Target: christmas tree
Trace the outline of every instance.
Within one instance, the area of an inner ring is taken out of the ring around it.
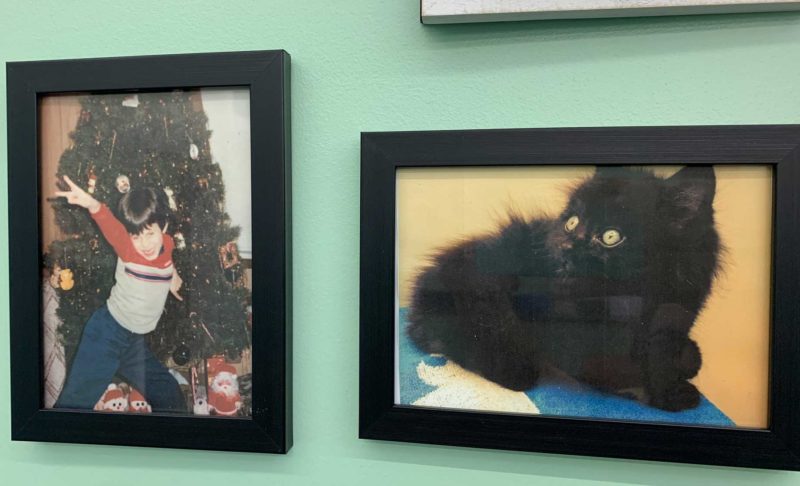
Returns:
[[[175,91],[132,95],[89,95],[81,98],[81,111],[75,130],[71,133],[72,145],[59,159],[58,178],[65,175],[115,212],[119,200],[130,188],[147,186],[166,192],[172,213],[167,232],[173,235],[176,245],[173,259],[176,269],[183,280],[182,301],[170,297],[156,329],[147,336],[150,348],[163,362],[183,365],[197,363],[216,354],[235,361],[251,344],[246,310],[248,293],[242,282],[240,265],[234,244],[239,232],[224,210],[225,188],[220,167],[211,158],[207,121],[198,92]],[[58,315],[62,322],[58,330],[69,362],[77,347],[83,327],[93,312],[105,302],[114,283],[115,254],[86,210],[58,198],[52,200],[57,224],[65,238],[52,243],[47,250],[47,264],[52,272],[51,282],[60,295]]]

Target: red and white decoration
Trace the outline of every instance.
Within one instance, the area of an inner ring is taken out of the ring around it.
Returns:
[[[130,393],[128,397],[129,403],[129,411],[133,413],[151,413],[152,409],[151,405],[147,402],[145,398],[139,391],[132,387]]]
[[[217,415],[232,416],[237,415],[242,405],[242,401],[238,385],[238,379],[236,369],[231,365],[225,362],[223,357],[216,357],[208,360],[208,373],[209,379],[208,402],[209,411]]]
[[[116,412],[128,412],[128,398],[123,389],[113,383],[108,386],[106,391],[93,409],[97,411]]]

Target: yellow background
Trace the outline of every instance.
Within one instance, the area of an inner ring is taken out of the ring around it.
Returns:
[[[705,396],[740,426],[758,428],[767,427],[768,357],[770,310],[770,293],[772,190],[772,169],[762,166],[716,166],[717,188],[714,204],[717,226],[726,250],[723,256],[723,271],[714,284],[711,295],[692,332],[703,353],[703,365],[694,382]],[[557,215],[567,202],[569,184],[593,174],[593,167],[549,167],[447,168],[402,169],[397,172],[398,297],[401,306],[408,306],[410,282],[433,251],[456,241],[459,237],[487,233],[502,224],[510,208],[527,216]],[[677,167],[656,168],[656,173],[665,177],[674,173]]]

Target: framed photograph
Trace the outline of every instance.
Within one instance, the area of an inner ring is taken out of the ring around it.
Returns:
[[[800,126],[733,126],[725,127],[646,127],[362,133],[361,220],[360,438],[514,450],[779,469],[800,469],[800,413],[798,295],[800,192]]]
[[[800,9],[800,1],[794,0],[640,0],[633,2],[628,0],[420,0],[421,22],[427,24],[437,24],[529,20],[651,16],[786,11]]]
[[[285,51],[244,52],[8,63],[9,236],[15,243],[10,249],[12,439],[219,450],[284,453],[291,447],[291,330],[290,57]]]

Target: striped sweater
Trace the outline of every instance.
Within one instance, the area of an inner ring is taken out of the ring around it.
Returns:
[[[106,239],[114,249],[117,256],[115,283],[106,304],[110,313],[121,326],[134,333],[145,334],[155,329],[165,305],[174,271],[172,256],[174,245],[173,239],[164,233],[161,253],[153,260],[147,260],[136,251],[130,236],[123,225],[113,214],[106,205],[102,205],[101,209],[92,216]]]

